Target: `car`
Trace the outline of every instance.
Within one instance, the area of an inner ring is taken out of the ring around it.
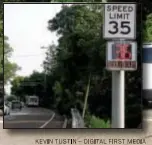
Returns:
[[[10,107],[4,103],[4,115],[10,115]]]
[[[26,96],[26,104],[29,108],[30,106],[33,107],[38,107],[39,105],[39,97],[37,96]]]
[[[11,108],[14,109],[20,109],[21,111],[22,107],[22,103],[21,102],[17,100],[13,100],[11,103]]]
[[[12,102],[8,102],[8,105],[11,109],[12,107]]]
[[[25,103],[23,102],[21,102],[22,107],[25,107]]]
[[[0,98],[0,109],[3,110],[3,98]]]

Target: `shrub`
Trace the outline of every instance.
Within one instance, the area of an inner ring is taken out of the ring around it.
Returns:
[[[106,121],[100,118],[93,115],[92,116],[88,115],[85,120],[86,126],[90,128],[110,128],[110,121],[108,121],[110,120]]]

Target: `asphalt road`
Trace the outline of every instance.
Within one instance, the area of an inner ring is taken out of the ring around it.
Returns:
[[[143,111],[143,119],[148,121],[152,121],[152,109],[147,109]]]
[[[21,111],[17,110],[16,111],[12,111],[10,116],[5,116],[4,119],[4,127],[5,129],[18,128],[62,128],[65,120],[64,119],[63,117],[57,114],[50,110],[42,108],[25,108]],[[143,111],[143,124],[145,124],[149,126],[148,129],[149,131],[150,127],[152,131],[152,109],[148,109]],[[3,119],[1,115],[0,118],[0,123],[3,124]],[[1,124],[0,126],[0,129],[3,128]],[[0,114],[2,114],[1,112],[0,110]]]
[[[1,109],[0,112],[0,130],[3,129],[3,115],[2,117],[3,114]]]
[[[4,116],[4,129],[21,128],[62,128],[64,123],[64,117],[61,116],[50,110],[42,108],[23,108],[20,112],[20,110],[11,111],[10,115]]]
[[[76,144],[83,145],[84,145],[84,139],[91,140],[94,138],[95,139],[100,139],[108,141],[110,138],[113,139],[117,140],[118,139],[122,140],[123,139],[127,140],[130,139],[136,139],[138,140],[146,138],[146,144],[143,143],[144,144],[142,145],[152,145],[152,121],[146,121],[146,119],[145,117],[145,121],[144,121],[146,125],[142,131],[140,130],[122,130],[118,129],[100,130],[79,130],[67,131],[53,130],[53,132],[50,130],[33,129],[29,129],[25,130],[26,129],[20,130],[11,130],[3,129],[2,116],[0,116],[0,145],[27,145],[27,144],[31,145],[35,145],[37,140],[45,141],[49,139],[53,139],[54,142],[57,138],[58,140],[65,139],[76,139],[82,141],[82,143],[80,142],[76,142]],[[138,142],[134,143],[129,144],[131,145],[135,145],[142,144],[142,143]],[[149,115],[152,113],[152,109],[150,112],[150,110],[146,112],[144,113]],[[48,143],[42,142],[38,143],[41,144],[46,144]],[[152,118],[152,116],[147,116],[147,118]],[[114,143],[115,145],[119,143]],[[54,145],[58,145],[56,144],[54,143]],[[126,144],[123,145],[127,145],[127,142]]]
[[[29,144],[33,145],[35,144],[35,140],[40,139],[58,139],[65,138],[63,139],[71,138],[75,138],[79,140],[90,139],[94,138],[97,139],[102,139],[109,140],[109,138],[120,139],[140,139],[138,140],[146,138],[146,145],[151,145],[152,141],[152,109],[150,110],[148,110],[144,111],[143,116],[144,123],[143,130],[121,130],[117,129],[101,130],[103,131],[97,130],[91,130],[85,131],[87,130],[82,130],[70,132],[61,131],[57,130],[53,131],[53,135],[51,130],[40,130],[42,129],[34,130],[36,129],[30,130],[32,129],[24,130],[11,130],[3,129],[3,119],[1,115],[0,118],[0,145],[25,145]],[[140,144],[139,142],[137,143],[132,143],[135,145]],[[76,144],[83,144],[83,142],[81,143],[77,142]],[[44,143],[39,143],[42,144]],[[128,144],[123,144],[126,145]]]

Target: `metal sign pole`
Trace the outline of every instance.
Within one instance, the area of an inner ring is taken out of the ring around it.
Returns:
[[[125,72],[124,70],[121,70],[117,71],[112,71],[112,128],[124,128],[125,126],[125,105],[124,101],[125,97]],[[125,40],[118,40],[122,42]]]
[[[116,89],[117,88],[115,82],[116,84],[117,79],[116,78],[116,74],[117,72],[116,71],[112,71],[112,128],[117,128],[118,124],[117,126],[118,122],[117,119],[118,121],[117,117],[118,119],[117,115],[118,117],[117,113],[118,115],[117,111],[118,113],[117,109],[119,108],[116,107],[117,105],[118,100],[117,102],[118,98],[119,97],[114,97],[117,96],[116,93],[117,92]]]
[[[118,98],[120,101],[120,103],[118,105],[120,104],[119,108],[120,112],[119,117],[120,117],[120,121],[119,124],[120,124],[119,128],[125,128],[125,72],[126,71],[122,70],[120,72],[120,80],[118,81],[120,81],[119,85],[120,85],[118,89],[119,89],[119,93]]]
[[[119,71],[113,71],[112,74],[112,128],[124,128],[125,126],[125,100],[124,102],[125,98],[125,71],[123,70]]]
[[[134,40],[136,37],[136,4],[126,3],[114,3],[116,4],[107,3],[104,7],[104,22],[103,33],[103,37],[108,40],[108,41],[107,46],[107,53],[106,66],[107,70],[113,71],[112,72],[112,128],[125,128],[125,71],[133,71],[137,69],[137,60],[136,43],[134,42],[127,42],[127,40]],[[119,7],[122,7],[122,11],[120,11]],[[126,8],[127,6],[127,10],[126,12]],[[110,42],[109,40],[113,40]]]

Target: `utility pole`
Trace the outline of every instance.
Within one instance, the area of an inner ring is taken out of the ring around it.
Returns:
[[[47,88],[46,89],[47,82],[47,78],[46,80],[47,75],[47,71],[46,64],[44,64],[44,90],[45,92],[44,93],[46,96],[47,92],[46,94]],[[50,46],[47,47],[42,46],[41,49],[47,49],[48,51],[49,47]],[[48,54],[46,52],[47,56],[46,58],[48,59]],[[44,61],[44,63],[45,63],[45,62]]]

